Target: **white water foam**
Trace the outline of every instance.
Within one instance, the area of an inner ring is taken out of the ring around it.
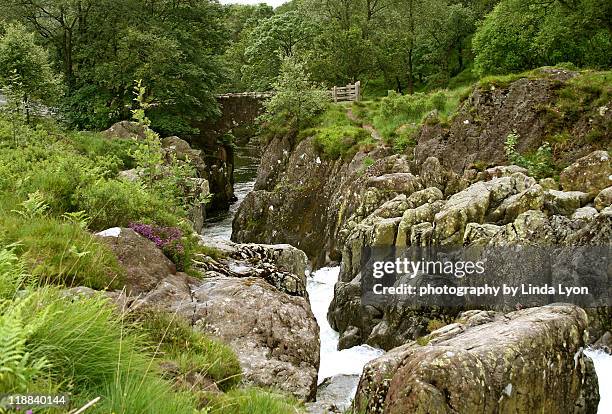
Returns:
[[[321,347],[320,356],[320,367],[318,377],[318,385],[326,378],[342,374],[353,375],[360,375],[365,364],[383,354],[383,351],[367,345],[362,345],[338,351],[339,334],[333,330],[327,319],[327,312],[334,295],[334,286],[338,279],[340,267],[329,267],[320,269],[308,277],[307,288],[313,313],[320,328]]]
[[[600,400],[598,408],[598,414],[607,414],[612,413],[612,355],[608,354],[601,350],[587,349],[583,353],[593,361],[598,380],[599,386]]]

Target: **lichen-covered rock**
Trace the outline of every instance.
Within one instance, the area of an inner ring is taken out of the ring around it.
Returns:
[[[545,194],[544,207],[550,214],[554,214],[568,216],[572,215],[578,208],[587,203],[589,199],[589,195],[585,193],[577,191],[568,191],[568,192],[552,190],[548,190]]]
[[[421,171],[420,176],[423,182],[426,187],[433,187],[438,189],[444,192],[448,179],[448,171],[441,166],[440,161],[434,157],[430,157],[425,160],[421,166]]]
[[[436,214],[435,219],[434,240],[441,245],[461,243],[466,225],[471,222],[480,223],[484,222],[487,212],[491,206],[497,205],[510,195],[516,193],[516,182],[514,178],[510,177],[502,177],[486,182],[477,182],[461,192],[454,195],[449,199],[440,212]]]
[[[109,139],[132,139],[136,140],[145,138],[145,134],[146,130],[143,126],[136,122],[128,121],[121,121],[114,124],[109,128],[101,133],[103,136]]]
[[[604,189],[595,197],[594,204],[595,208],[600,211],[609,206],[612,205],[612,186],[611,186]]]
[[[584,207],[582,207],[576,210],[571,216],[572,220],[576,220],[589,221],[595,217],[595,214],[596,216],[598,212],[595,208],[588,206]]]
[[[519,193],[514,195],[513,195],[504,200],[499,207],[489,214],[489,219],[494,222],[500,222],[504,224],[511,222],[519,215],[530,210],[540,210],[544,204],[544,191],[540,185],[534,185]]]
[[[466,227],[463,238],[463,245],[465,246],[484,245],[488,244],[491,239],[502,229],[502,227],[494,224],[489,224],[469,223]]]
[[[422,188],[422,184],[418,178],[410,173],[393,173],[389,174],[385,174],[380,176],[370,178],[368,181],[368,186],[384,191],[392,191],[406,194],[410,194]]]
[[[560,175],[560,182],[564,191],[583,191],[595,195],[612,184],[612,161],[606,151],[600,150],[592,153],[578,160],[563,170]]]
[[[433,332],[425,340],[432,340],[423,346],[413,342],[394,349],[365,366],[357,392],[355,404],[357,412],[374,413],[530,413],[534,412],[587,413],[595,411],[595,399],[588,395],[594,392],[593,373],[587,370],[582,359],[575,357],[584,346],[588,321],[584,310],[571,305],[551,305],[511,313],[503,317],[489,315],[483,322],[466,326],[460,322]]]
[[[550,178],[544,178],[539,181],[540,186],[546,191],[547,190],[559,190],[559,183],[553,178],[548,177]]]
[[[205,279],[191,290],[196,303],[194,312],[188,316],[195,321],[194,326],[201,331],[219,338],[229,345],[237,355],[243,369],[245,381],[261,387],[274,388],[290,393],[302,400],[311,400],[315,397],[319,359],[319,330],[307,299],[301,297],[285,295],[261,279],[257,278],[240,278],[215,277]]]

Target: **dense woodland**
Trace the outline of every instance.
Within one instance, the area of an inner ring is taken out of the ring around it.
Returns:
[[[463,2],[447,0],[294,0],[276,9],[269,6],[221,5],[213,1],[128,0],[119,2],[103,0],[1,0],[0,83],[7,89],[24,89],[19,95],[56,107],[70,126],[82,129],[101,129],[129,116],[134,80],[141,80],[147,88],[147,98],[153,105],[148,114],[158,132],[185,134],[193,131],[192,122],[214,117],[218,110],[213,95],[219,92],[271,90],[279,73],[282,60],[289,57],[298,61],[312,80],[326,87],[361,80],[367,96],[384,96],[390,89],[404,94],[466,84],[483,75],[518,72],[545,65],[569,64],[582,68],[604,68],[612,65],[612,4],[606,0],[467,0]]]

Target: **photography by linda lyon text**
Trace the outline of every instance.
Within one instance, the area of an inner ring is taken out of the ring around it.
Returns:
[[[522,284],[517,286],[513,286],[504,284],[501,286],[491,286],[487,284],[480,286],[434,286],[430,284],[420,287],[405,284],[401,284],[396,286],[385,286],[382,284],[375,284],[372,288],[374,295],[391,295],[424,296],[450,295],[457,296],[499,296],[500,294],[505,296],[530,295],[557,295],[569,297],[573,295],[589,295],[589,288],[584,286],[567,286],[560,284],[556,287],[546,284],[542,285]]]

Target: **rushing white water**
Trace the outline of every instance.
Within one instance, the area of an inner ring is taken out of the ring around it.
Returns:
[[[598,414],[607,414],[612,413],[612,355],[608,354],[601,350],[588,349],[584,351],[585,355],[592,359],[594,364],[598,380],[600,397],[600,400],[598,408]]]
[[[326,378],[341,374],[360,375],[365,364],[378,356],[382,355],[383,351],[367,345],[356,346],[349,349],[337,350],[339,336],[337,332],[332,329],[327,319],[327,311],[334,294],[334,286],[338,279],[339,267],[328,267],[316,271],[308,278],[307,289],[310,299],[312,310],[320,328],[321,349],[320,354],[320,368],[318,376],[318,384]]]

